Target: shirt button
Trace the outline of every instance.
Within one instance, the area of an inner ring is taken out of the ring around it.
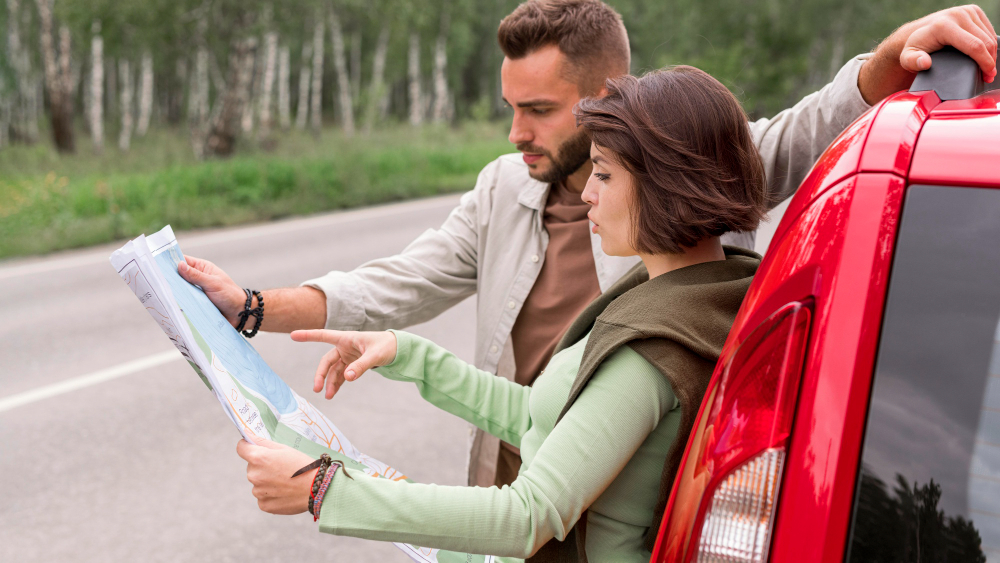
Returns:
[[[535,263],[539,262],[540,259],[538,255],[534,255],[531,257],[531,261]]]
[[[508,308],[510,309],[514,309],[516,307],[516,303],[514,301],[510,301],[508,304]]]
[[[498,347],[496,345],[492,345],[490,349],[491,353],[495,353],[498,351]]]

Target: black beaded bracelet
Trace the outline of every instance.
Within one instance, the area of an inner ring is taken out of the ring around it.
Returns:
[[[246,338],[253,338],[258,332],[263,320],[264,312],[264,300],[261,292],[244,288],[247,299],[246,299],[244,311],[237,314],[240,321],[236,328],[236,330],[241,332]],[[243,330],[250,316],[255,317],[256,321],[252,331],[247,331]],[[255,295],[258,300],[258,306],[251,309],[252,301]]]

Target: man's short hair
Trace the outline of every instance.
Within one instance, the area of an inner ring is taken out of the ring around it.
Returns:
[[[611,7],[599,0],[530,0],[520,5],[499,24],[498,41],[504,55],[511,59],[520,59],[544,47],[556,45],[569,62],[565,70],[567,79],[576,83],[582,96],[596,94],[604,85],[606,79],[627,74],[630,69],[630,51],[628,37],[620,15]]]
[[[764,167],[752,137],[746,115],[735,96],[720,83],[705,72],[689,66],[680,66],[652,72],[640,78],[626,76],[607,80],[608,95],[602,98],[584,98],[575,108],[578,124],[589,133],[595,145],[629,172],[634,180],[633,216],[636,220],[632,235],[633,248],[646,254],[678,253],[704,239],[733,231],[753,231],[767,211],[767,203]]]

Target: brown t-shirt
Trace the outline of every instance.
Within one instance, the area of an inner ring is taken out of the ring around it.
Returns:
[[[552,185],[543,216],[543,224],[550,237],[542,268],[518,315],[511,334],[515,363],[515,382],[524,385],[531,385],[548,361],[565,330],[581,311],[601,293],[594,260],[587,215],[591,207],[582,201],[581,194],[569,191],[563,183]]]
[[[551,187],[543,217],[543,224],[549,235],[549,241],[541,270],[519,313],[511,332],[512,345],[515,359],[515,382],[524,385],[531,385],[547,363],[563,334],[575,318],[601,293],[589,233],[590,225],[587,215],[591,207],[582,201],[581,194],[570,191],[560,182]],[[510,485],[516,478],[521,464],[518,448],[501,441],[495,480],[496,486]]]

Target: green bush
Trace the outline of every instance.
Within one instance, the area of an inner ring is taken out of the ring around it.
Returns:
[[[118,240],[157,230],[167,223],[178,229],[224,226],[433,195],[471,189],[481,168],[498,156],[511,151],[502,127],[494,124],[474,124],[459,130],[431,128],[423,130],[402,129],[347,139],[328,133],[320,143],[303,134],[284,137],[273,154],[247,148],[231,160],[200,162],[182,156],[183,135],[162,133],[138,141],[128,155],[107,148],[103,156],[84,153],[58,159],[36,147],[16,147],[0,152],[0,169],[6,170],[0,180],[0,257],[27,255]]]

